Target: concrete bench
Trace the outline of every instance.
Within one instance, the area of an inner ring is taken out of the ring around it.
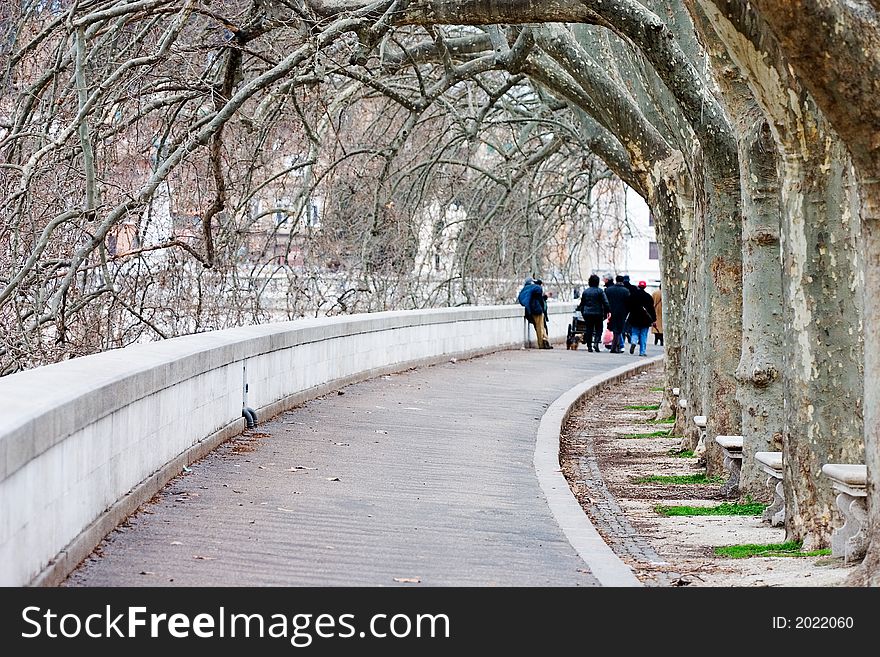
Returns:
[[[680,394],[680,388],[676,387],[672,388],[672,395],[676,397],[678,397]]]
[[[738,494],[742,461],[743,437],[738,435],[720,435],[715,437],[715,442],[722,447],[724,455],[724,466],[730,473],[730,477],[726,483],[720,488],[721,492],[725,497],[729,497]]]
[[[844,525],[832,532],[832,555],[844,558],[845,563],[862,559],[865,555],[868,543],[867,528],[867,493],[866,489],[867,477],[866,465],[829,463],[822,466],[822,473],[831,480],[833,488],[838,492],[836,503],[844,518]]]
[[[700,437],[696,446],[694,449],[694,456],[701,460],[705,454],[705,441],[707,420],[707,416],[694,416],[693,421],[700,431]]]
[[[774,452],[760,451],[755,453],[755,460],[768,475],[767,486],[773,486],[774,494],[774,500],[763,513],[762,519],[775,527],[784,525],[785,513],[785,503],[783,481],[783,461],[781,452]]]

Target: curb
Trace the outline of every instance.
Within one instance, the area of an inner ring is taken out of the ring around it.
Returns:
[[[570,543],[602,586],[617,587],[639,587],[643,586],[631,570],[612,550],[604,541],[572,492],[562,473],[559,461],[560,437],[563,427],[573,409],[581,399],[606,385],[617,383],[644,371],[665,358],[662,354],[639,363],[623,366],[589,379],[565,392],[552,403],[542,417],[538,428],[534,458],[535,471],[553,516]]]

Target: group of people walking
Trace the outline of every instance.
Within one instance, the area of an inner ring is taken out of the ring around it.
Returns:
[[[646,291],[647,283],[641,280],[636,287],[630,283],[629,276],[617,275],[615,279],[606,278],[604,288],[599,288],[600,278],[595,274],[589,277],[587,288],[583,291],[578,309],[582,315],[586,325],[583,341],[587,345],[590,352],[599,351],[603,332],[603,321],[608,320],[608,328],[612,334],[611,353],[623,353],[624,339],[628,337],[630,344],[630,354],[634,353],[637,344],[639,348],[639,356],[647,356],[647,340],[649,331],[652,327],[656,328],[658,317],[655,308],[655,298]],[[659,289],[655,294],[659,297]]]
[[[613,279],[607,276],[604,288],[599,288],[600,278],[595,274],[590,276],[587,287],[583,291],[576,311],[584,318],[585,326],[583,341],[591,352],[600,352],[604,332],[611,332],[610,353],[623,353],[625,340],[629,341],[631,355],[639,347],[639,356],[647,356],[647,343],[649,331],[653,330],[656,344],[663,345],[662,316],[662,297],[660,289],[651,294],[646,291],[647,283],[639,280],[638,285],[632,285],[628,275],[618,275]],[[534,326],[539,348],[546,349],[552,348],[546,330],[548,295],[543,292],[542,281],[528,277],[518,296],[519,303],[524,306],[526,319]],[[604,329],[606,319],[608,328]]]

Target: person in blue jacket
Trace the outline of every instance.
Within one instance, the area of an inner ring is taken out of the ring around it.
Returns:
[[[552,346],[547,338],[545,320],[545,312],[543,288],[535,282],[533,278],[529,277],[525,279],[524,284],[518,295],[518,301],[525,309],[525,316],[529,323],[535,327],[537,341],[539,348],[546,349],[552,348]]]

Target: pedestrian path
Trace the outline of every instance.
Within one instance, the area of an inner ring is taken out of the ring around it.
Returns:
[[[421,368],[356,384],[282,414],[208,456],[172,482],[124,526],[113,532],[67,581],[67,586],[388,586],[401,585],[444,586],[594,586],[598,583],[556,523],[536,478],[533,463],[536,433],[542,414],[551,402],[580,381],[638,360],[637,356],[558,349],[506,351],[475,359]]]

